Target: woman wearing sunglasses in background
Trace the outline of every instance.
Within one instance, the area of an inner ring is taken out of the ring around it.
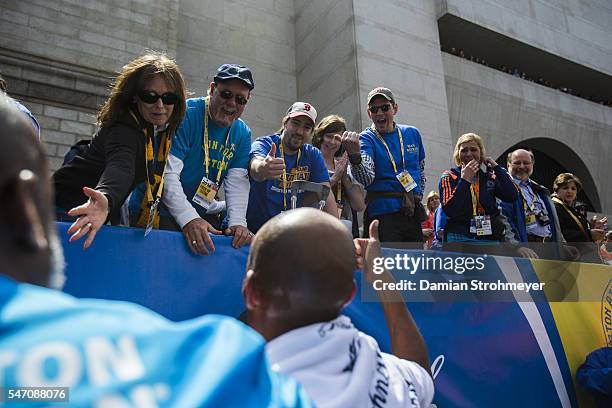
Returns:
[[[145,182],[147,191],[142,203],[143,213],[138,222],[138,226],[147,227],[149,209],[161,195],[163,171],[173,135],[181,122],[186,108],[184,79],[176,63],[163,54],[149,53],[128,63],[116,79],[109,97],[99,112],[97,118],[99,129],[86,150],[58,170],[53,176],[56,195],[56,212],[58,220],[75,221],[68,231],[71,242],[87,235],[84,245],[85,250],[90,246],[98,230],[108,221],[114,225],[119,223],[121,207],[129,194],[137,184]]]

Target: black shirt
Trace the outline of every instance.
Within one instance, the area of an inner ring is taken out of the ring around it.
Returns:
[[[112,224],[118,224],[120,216],[120,208],[127,197],[136,185],[144,181],[146,177],[145,156],[145,136],[141,127],[130,114],[126,113],[110,126],[103,126],[94,136],[88,149],[81,155],[77,155],[73,160],[56,171],[53,176],[56,197],[55,202],[57,207],[67,211],[86,202],[88,198],[82,193],[82,188],[86,186],[104,193],[109,200],[109,218]],[[154,131],[150,124],[150,132]],[[145,122],[139,117],[140,122]]]

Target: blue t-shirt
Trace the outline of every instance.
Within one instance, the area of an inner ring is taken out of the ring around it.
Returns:
[[[284,406],[313,407],[301,387],[293,381],[271,371],[265,356],[264,341],[258,334],[232,318],[212,315],[178,323],[172,322],[140,306],[124,302],[78,299],[58,291],[16,282],[0,275],[0,354],[2,358],[3,387],[47,386],[48,387],[69,387],[69,406],[134,406],[167,407]]]
[[[408,171],[417,184],[413,191],[417,194],[422,195],[420,184],[421,180],[420,162],[425,159],[425,152],[419,131],[415,127],[403,125],[396,125],[394,132],[381,134],[393,156],[398,173],[404,169]],[[372,158],[375,164],[375,179],[366,189],[367,191],[404,192],[405,190],[397,178],[387,150],[371,128],[366,128],[360,135],[360,150]],[[401,209],[401,198],[380,198],[369,202],[367,211],[370,217],[397,212]],[[397,129],[401,130],[403,140],[405,168],[402,163],[402,157]]]
[[[173,138],[170,153],[183,161],[184,167],[180,176],[182,187],[187,198],[202,217],[207,211],[196,203],[192,199],[205,173],[203,140],[204,136],[204,115],[205,103],[203,97],[188,99],[186,113],[183,121]],[[228,128],[219,128],[209,117],[208,124],[208,139],[210,160],[207,178],[216,182],[219,170],[221,173],[219,187],[223,182],[229,168],[242,168],[247,169],[251,144],[251,129],[240,119],[236,120],[229,129],[229,138],[226,146],[225,142],[228,135]],[[144,183],[136,188],[130,200],[130,212],[134,213],[140,211],[140,206],[145,190]],[[160,216],[170,216],[169,212],[162,202],[159,207]],[[223,169],[219,168],[223,162]]]
[[[248,228],[255,233],[267,220],[291,208],[291,192],[289,185],[286,190],[286,200],[287,208],[284,208],[282,181],[278,180],[268,180],[261,182],[257,182],[251,179],[251,187],[247,215]],[[329,176],[321,151],[309,144],[304,144],[301,148],[301,155],[298,169],[296,168],[298,154],[290,155],[285,152],[284,157],[288,183],[292,180],[305,180],[320,183],[329,181]],[[250,157],[260,156],[264,157],[268,155],[274,142],[276,146],[276,157],[280,157],[280,135],[276,134],[257,138],[251,148]],[[303,193],[299,193],[298,198],[298,207],[302,206]]]

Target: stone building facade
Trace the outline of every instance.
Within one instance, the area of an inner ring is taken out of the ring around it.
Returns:
[[[164,51],[177,60],[194,95],[204,94],[217,66],[225,62],[236,62],[251,66],[257,84],[243,117],[257,136],[275,132],[286,109],[297,99],[314,103],[320,114],[341,113],[355,131],[369,125],[364,98],[374,86],[385,85],[395,92],[399,106],[398,121],[419,127],[427,149],[428,190],[436,188],[440,173],[451,165],[452,148],[459,135],[471,130],[483,136],[494,159],[515,146],[532,147],[542,168],[575,172],[585,182],[585,198],[596,212],[612,213],[612,179],[609,165],[612,137],[612,108],[587,99],[612,100],[612,5],[606,0],[583,2],[568,0],[522,0],[511,2],[500,0],[252,0],[0,0],[0,71],[8,83],[9,93],[29,107],[43,125],[41,136],[54,169],[58,168],[69,146],[95,132],[95,112],[107,96],[109,83],[123,65],[148,49]],[[501,67],[518,68],[528,79],[501,71]],[[534,79],[549,77],[556,87],[545,86]],[[464,59],[449,50],[464,50]],[[547,180],[552,176],[544,172],[539,175]],[[559,90],[559,86],[570,88],[570,92]]]

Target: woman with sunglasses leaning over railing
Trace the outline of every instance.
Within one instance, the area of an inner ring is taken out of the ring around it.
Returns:
[[[121,207],[133,188],[140,183],[145,183],[147,192],[142,203],[142,211],[137,227],[156,227],[156,204],[160,199],[163,187],[163,171],[173,135],[181,122],[186,108],[184,79],[176,63],[163,54],[150,53],[137,58],[124,66],[113,85],[110,95],[97,115],[98,129],[87,149],[62,166],[53,176],[56,195],[56,216],[59,221],[74,221],[68,231],[71,242],[87,236],[84,245],[85,250],[90,246],[98,230],[106,223],[119,224]]]

